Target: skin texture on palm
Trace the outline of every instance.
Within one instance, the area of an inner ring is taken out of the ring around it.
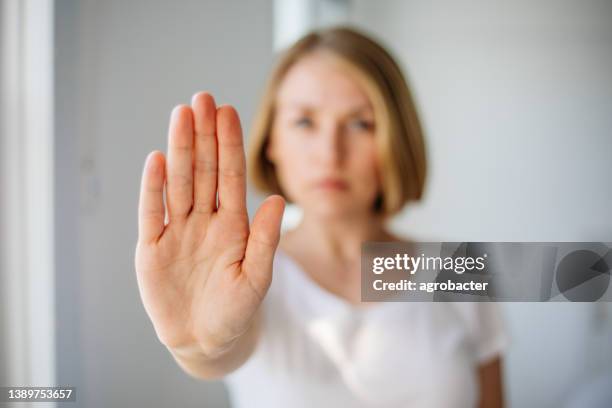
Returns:
[[[141,298],[159,339],[168,348],[199,350],[206,356],[213,358],[225,350],[250,327],[256,312],[271,283],[273,258],[280,237],[280,226],[285,202],[279,195],[269,197],[262,203],[250,226],[246,206],[245,154],[239,118],[235,109],[227,104],[217,108],[211,94],[203,92],[194,95],[191,106],[179,105],[173,110],[170,121],[167,157],[157,150],[148,155],[143,171],[139,207],[139,234],[135,259],[135,265]]]

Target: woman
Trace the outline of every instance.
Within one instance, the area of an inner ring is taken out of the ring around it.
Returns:
[[[360,248],[363,241],[403,241],[389,232],[384,223],[408,202],[421,199],[426,177],[426,155],[422,132],[409,90],[398,66],[380,44],[354,29],[339,27],[311,33],[283,53],[268,83],[249,143],[249,173],[255,185],[272,194],[263,202],[250,225],[246,208],[246,163],[238,114],[230,105],[216,106],[212,96],[204,92],[194,95],[191,106],[176,106],[171,117],[167,159],[160,151],[149,154],[143,174],[139,210],[139,234],[135,262],[141,298],[160,340],[186,372],[199,379],[225,378],[235,406],[273,406],[502,407],[502,394],[500,353],[505,343],[504,332],[492,303],[364,303],[360,301]],[[296,203],[304,212],[299,226],[280,235],[285,200]]]

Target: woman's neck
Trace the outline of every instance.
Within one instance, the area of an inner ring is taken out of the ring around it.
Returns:
[[[293,247],[301,248],[300,252],[308,252],[329,259],[334,259],[340,261],[354,261],[361,256],[361,243],[367,241],[392,241],[397,239],[386,230],[383,219],[378,216],[369,216],[346,218],[339,217],[332,220],[319,218],[305,212],[302,220],[298,226],[287,233]]]

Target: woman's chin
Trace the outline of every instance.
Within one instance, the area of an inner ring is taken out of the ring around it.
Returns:
[[[309,209],[310,213],[318,218],[332,221],[337,220],[340,218],[353,217],[358,214],[364,213],[352,203],[341,200],[322,200],[313,204]]]

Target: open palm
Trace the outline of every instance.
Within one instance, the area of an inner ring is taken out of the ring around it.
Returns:
[[[271,283],[273,257],[278,244],[284,201],[281,196],[275,195],[267,198],[257,212],[250,227],[246,205],[246,169],[242,133],[238,115],[233,107],[226,105],[216,108],[214,98],[206,92],[194,95],[191,106],[180,105],[173,110],[170,122],[167,159],[159,150],[150,153],[146,161],[141,184],[139,208],[139,234],[135,257],[135,265],[141,298],[160,341],[168,347],[198,346],[211,355],[223,349],[247,330]]]

